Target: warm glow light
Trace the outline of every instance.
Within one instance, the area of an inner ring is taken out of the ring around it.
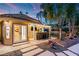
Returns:
[[[11,22],[9,21],[5,21],[4,24],[6,25],[10,25]]]
[[[9,24],[9,22],[5,21],[4,24]]]

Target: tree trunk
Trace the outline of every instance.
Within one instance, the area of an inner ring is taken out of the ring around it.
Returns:
[[[61,23],[61,19],[59,17],[59,39],[62,40],[62,32]]]
[[[73,18],[72,25],[72,35],[74,36],[76,34],[75,31],[75,18]]]
[[[72,35],[71,28],[72,30],[71,23],[71,18],[69,21],[69,39]]]
[[[59,39],[62,40],[62,30],[63,29],[59,28],[59,32],[60,30],[59,35]]]

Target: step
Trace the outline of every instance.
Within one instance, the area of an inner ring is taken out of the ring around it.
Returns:
[[[56,56],[67,56],[62,52],[58,52],[54,54],[58,55]]]
[[[33,46],[33,44],[26,44],[22,45],[13,47],[17,50],[17,49],[21,49],[31,46]]]
[[[68,51],[62,51],[65,53],[70,56],[77,56],[77,55],[67,50]]]
[[[33,46],[29,47],[26,48],[22,49],[21,48],[21,52],[25,52],[36,48],[39,46]]]
[[[18,46],[30,43],[28,42],[21,42],[23,43],[18,43],[12,45],[14,46]]]
[[[35,44],[40,44],[46,42],[48,42],[48,40],[33,40],[35,41],[31,41],[30,43]]]
[[[23,56],[32,56],[43,51],[43,49],[39,48],[36,49],[31,51],[23,54]]]
[[[49,51],[46,51],[42,53],[37,56],[55,56],[54,53],[53,53]]]

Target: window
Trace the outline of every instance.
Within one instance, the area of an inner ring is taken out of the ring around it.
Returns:
[[[31,31],[33,31],[33,26],[31,26]]]
[[[45,28],[44,27],[44,32],[49,32],[49,29]]]
[[[35,31],[37,31],[37,27],[35,27]]]
[[[34,29],[32,25],[31,27],[31,31],[33,31]],[[35,27],[35,32],[36,30],[37,32],[37,27]]]

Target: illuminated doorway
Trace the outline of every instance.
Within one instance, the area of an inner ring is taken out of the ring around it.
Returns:
[[[24,42],[22,41],[27,41],[27,26],[23,25],[14,24],[16,25],[14,25],[13,34],[13,43]]]

